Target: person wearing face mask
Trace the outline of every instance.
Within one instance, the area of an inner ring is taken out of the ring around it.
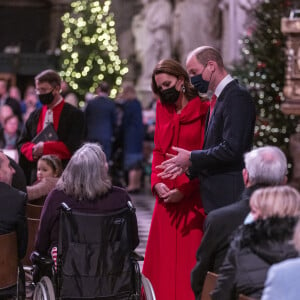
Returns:
[[[198,187],[199,183],[197,178],[190,180],[185,173],[173,180],[163,179],[157,176],[161,171],[155,167],[159,165],[168,157],[167,153],[174,153],[171,146],[183,147],[192,150],[202,148],[204,135],[205,121],[209,103],[199,97],[197,91],[191,84],[187,73],[179,62],[168,59],[158,62],[152,74],[152,90],[159,98],[156,109],[156,121],[151,179],[151,188],[156,198],[148,240],[143,268],[143,272],[150,280],[154,288],[156,299],[195,299],[190,284],[190,273],[196,261],[195,257],[196,251],[201,241],[203,224],[205,216]]]
[[[80,146],[84,137],[84,119],[83,112],[69,104],[65,102],[63,98],[60,94],[61,88],[61,79],[58,73],[50,69],[42,72],[35,77],[35,85],[37,94],[42,105],[42,107],[33,111],[26,122],[19,139],[17,145],[20,152],[20,157],[19,164],[23,169],[26,176],[27,186],[36,181],[36,175],[37,161],[42,155],[51,154],[58,156],[62,161],[63,167],[65,167],[71,156]],[[49,123],[52,123],[59,139],[55,141],[47,141],[35,143],[32,142],[33,138],[43,130]]]
[[[256,118],[255,104],[249,92],[228,74],[224,66],[222,57],[216,49],[208,46],[203,46],[194,50],[187,56],[186,67],[192,83],[200,93],[210,93],[214,95],[211,97],[210,110],[206,121],[205,136],[203,149],[191,150],[180,147],[173,148],[177,155],[165,161],[159,166],[162,170],[159,177],[173,179],[183,173],[188,171],[190,178],[199,177],[201,194],[204,208],[207,214],[214,209],[225,206],[237,201],[244,188],[242,173],[244,167],[243,154],[252,149],[255,122]]]
[[[287,161],[284,153],[279,148],[272,146],[267,146],[254,149],[244,155],[245,168],[243,170],[243,179],[245,184],[245,188],[241,196],[238,201],[232,204],[215,210],[209,213],[205,220],[204,227],[204,235],[196,255],[197,262],[191,273],[191,283],[196,299],[201,299],[202,290],[206,275],[208,271],[218,273],[230,244],[230,237],[235,230],[244,222],[246,217],[247,223],[253,222],[253,215],[250,213],[249,200],[254,191],[262,187],[282,185],[286,183],[287,179],[286,175],[287,171]]]

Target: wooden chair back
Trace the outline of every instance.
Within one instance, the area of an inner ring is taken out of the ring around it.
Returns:
[[[216,273],[210,272],[208,270],[204,283],[201,298],[201,300],[211,300],[210,293],[216,286],[217,279],[218,275]]]
[[[37,205],[29,203],[27,203],[27,217],[29,218],[36,219],[40,219],[41,213],[43,206],[41,205]]]
[[[238,300],[257,300],[255,299],[242,294],[239,294],[239,296]]]
[[[34,251],[35,241],[39,225],[40,220],[39,219],[29,218],[28,216],[27,220],[28,228],[28,241],[26,254],[22,261],[23,265],[31,266],[32,264],[30,258],[31,253]]]
[[[18,280],[18,258],[17,239],[16,232],[10,232],[12,233],[4,234],[0,235],[0,243],[1,247],[0,248],[0,289],[3,289],[11,287],[17,284]]]

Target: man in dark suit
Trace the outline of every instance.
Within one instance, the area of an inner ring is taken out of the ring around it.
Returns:
[[[287,162],[285,155],[278,147],[267,146],[255,149],[245,154],[245,169],[243,169],[243,179],[245,184],[245,188],[239,201],[230,205],[217,209],[209,213],[205,221],[204,228],[204,235],[196,256],[197,262],[191,274],[191,280],[192,288],[195,294],[196,299],[200,299],[205,277],[208,271],[218,273],[219,269],[223,261],[230,243],[230,236],[238,226],[242,224],[250,211],[249,202],[250,196],[256,189],[267,186],[286,184]]]
[[[111,160],[113,138],[115,132],[117,119],[117,115],[116,106],[113,100],[108,97],[110,91],[109,86],[106,82],[100,82],[98,90],[98,96],[88,102],[85,110],[86,128],[87,129],[86,140],[90,142],[95,142],[100,143],[106,155],[107,161]]]
[[[252,148],[255,121],[256,117],[255,106],[249,92],[228,74],[224,67],[222,58],[219,52],[212,47],[204,46],[196,49],[189,54],[186,65],[192,84],[197,88],[200,93],[207,93],[209,90],[213,95],[211,99],[211,107],[207,116],[204,144],[202,150],[189,151],[177,147],[173,147],[179,154],[167,160],[160,166],[163,170],[160,176],[173,179],[184,172],[189,171],[191,178],[198,176],[200,180],[200,187],[204,209],[207,214],[214,209],[230,204],[237,201],[244,188],[242,174],[242,170],[244,166],[243,158],[243,154]]]
[[[37,93],[40,101],[43,105],[42,107],[33,111],[26,122],[17,144],[20,154],[20,158],[19,163],[24,171],[28,185],[32,184],[36,179],[36,168],[38,159],[45,154],[52,154],[58,156],[65,167],[71,156],[80,146],[84,138],[84,117],[83,112],[71,105],[65,102],[63,98],[60,94],[61,86],[61,79],[58,73],[53,70],[46,70],[35,76],[35,84]],[[51,141],[41,141],[35,144],[31,140],[44,129],[50,123],[52,123],[57,134],[59,140]]]
[[[18,245],[18,256],[21,260],[25,256],[27,247],[28,234],[27,227],[27,221],[25,213],[26,207],[26,194],[16,189],[11,186],[12,182],[12,178],[15,171],[11,165],[9,160],[5,154],[0,150],[0,234],[4,234],[16,231],[17,235]]]

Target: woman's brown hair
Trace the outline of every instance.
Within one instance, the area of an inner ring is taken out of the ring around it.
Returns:
[[[185,91],[184,93],[187,99],[190,100],[194,98],[198,95],[197,91],[191,83],[188,74],[181,64],[178,62],[172,59],[164,59],[159,62],[154,69],[152,75],[152,90],[155,94],[159,95],[159,90],[156,83],[155,79],[155,75],[163,73],[168,74],[177,78],[181,78],[180,77],[184,79],[184,85]]]

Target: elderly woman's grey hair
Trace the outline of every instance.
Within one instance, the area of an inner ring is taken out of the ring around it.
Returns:
[[[74,153],[62,174],[56,186],[57,189],[62,190],[68,195],[80,200],[94,200],[98,197],[100,197],[108,192],[112,185],[108,173],[108,167],[105,154],[99,144],[93,143],[86,143]]]
[[[287,173],[287,160],[285,155],[278,147],[272,146],[266,146],[257,148],[249,152],[244,155],[245,167],[249,175],[249,179],[253,185],[256,184],[262,184],[274,186],[275,185],[280,185],[285,183],[285,177]]]

